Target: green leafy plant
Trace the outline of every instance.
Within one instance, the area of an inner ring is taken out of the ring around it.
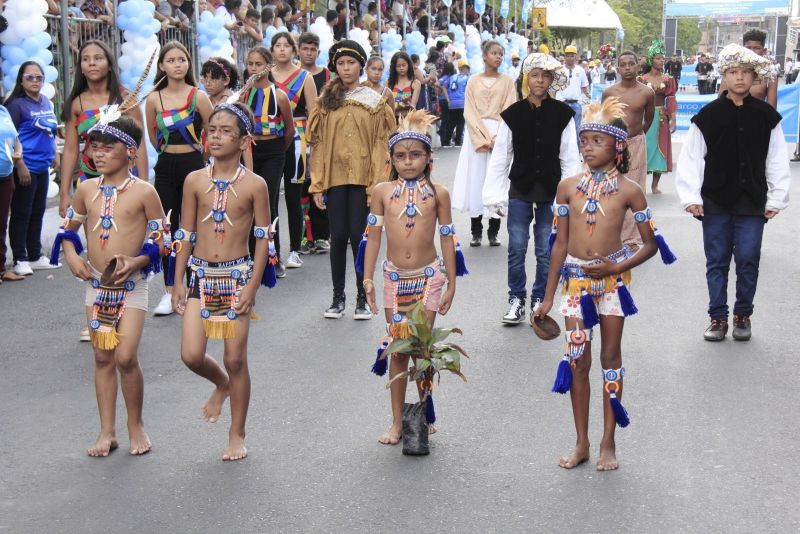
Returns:
[[[415,358],[407,371],[400,373],[391,379],[387,387],[395,380],[403,377],[407,377],[412,380],[424,382],[423,389],[429,391],[434,379],[440,380],[442,371],[448,371],[466,382],[466,378],[461,371],[461,356],[469,358],[463,348],[457,344],[445,340],[452,334],[463,334],[459,328],[430,328],[423,303],[419,302],[407,315],[409,334],[408,338],[396,339],[386,348],[384,355],[388,357],[394,353],[409,354]]]

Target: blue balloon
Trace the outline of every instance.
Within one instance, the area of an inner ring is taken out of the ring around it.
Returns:
[[[124,31],[129,30],[130,20],[128,16],[123,14],[121,14],[116,17],[116,24],[118,28]],[[128,2],[124,2],[122,5],[126,4]]]
[[[46,49],[50,47],[52,43],[52,37],[48,32],[44,31],[37,34],[31,38],[35,39],[39,46],[39,49]]]
[[[15,82],[15,77],[7,76],[3,78],[3,85],[6,91],[9,92],[12,90]]]
[[[55,82],[58,78],[58,70],[54,67],[50,65],[46,65],[44,68],[45,80],[47,83],[51,83]]]
[[[18,65],[24,63],[28,59],[28,55],[23,48],[16,46],[8,46],[3,49],[8,49],[8,53],[7,57],[12,65]]]
[[[40,49],[39,44],[34,36],[32,36],[27,38],[22,42],[21,47],[25,52],[28,56],[32,56],[36,54]]]

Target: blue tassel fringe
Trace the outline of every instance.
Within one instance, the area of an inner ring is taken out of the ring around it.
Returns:
[[[465,258],[460,246],[459,242],[456,247],[456,275],[460,277],[469,274],[469,272],[466,265]]]
[[[638,313],[638,309],[633,300],[632,296],[626,286],[618,278],[618,287],[617,289],[623,313],[626,317]]]
[[[160,248],[156,243],[146,242],[142,247],[139,255],[147,256],[149,261],[147,266],[142,270],[145,275],[155,274],[160,273],[162,269],[161,254]]]
[[[171,253],[168,258],[168,265],[165,280],[165,286],[174,286],[175,273],[176,267],[176,262],[177,258],[175,253]]]
[[[670,249],[665,240],[663,236],[656,230],[655,237],[656,243],[658,247],[663,263],[669,265],[675,262],[677,258]]]
[[[63,239],[72,242],[75,249],[76,254],[80,255],[83,251],[83,246],[79,236],[74,230],[62,230],[57,233],[55,237],[50,256],[50,265],[58,265],[59,257]]]
[[[431,394],[429,393],[427,397],[426,404],[426,420],[428,424],[434,424],[436,421],[436,417],[433,399]]]
[[[613,393],[610,397],[610,405],[614,414],[616,422],[619,427],[624,428],[630,424],[630,420],[627,412],[623,406],[621,402]]]
[[[592,297],[588,292],[584,291],[580,298],[580,304],[583,318],[584,328],[586,329],[590,329],[599,324],[599,319],[596,307]]]
[[[361,240],[359,243],[358,249],[355,261],[355,269],[357,273],[364,273],[365,252],[367,243],[367,236],[365,233]]]
[[[550,257],[552,252],[553,247],[555,243],[557,235],[557,232],[553,231],[551,231],[548,240],[547,256]]]
[[[557,374],[551,391],[555,393],[564,394],[570,390],[572,384],[573,378],[571,366],[568,358],[563,358],[560,362],[557,370]]]
[[[385,357],[381,357],[388,345],[388,342],[384,342],[378,347],[375,361],[371,369],[372,373],[378,376],[383,376],[386,374],[388,366],[388,355]]]
[[[262,286],[270,288],[274,288],[276,286],[277,280],[275,265],[274,265],[268,261],[263,273],[261,283]]]

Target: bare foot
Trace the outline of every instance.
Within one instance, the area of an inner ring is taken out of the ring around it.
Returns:
[[[92,457],[107,457],[110,453],[112,451],[118,448],[118,443],[115,435],[105,435],[101,433],[94,444],[87,450],[87,454]]]
[[[147,453],[152,449],[152,444],[142,425],[141,424],[133,427],[129,426],[128,430],[129,434],[130,446],[129,452],[133,455],[142,455]]]
[[[223,454],[223,461],[235,461],[243,459],[247,457],[247,450],[244,444],[244,437],[240,437],[229,437],[229,443]]]
[[[429,431],[429,435],[435,434],[437,431],[437,429],[431,424],[428,425]]]
[[[218,421],[225,400],[229,394],[229,390],[227,386],[224,388],[215,388],[211,395],[202,408],[202,417],[204,421],[214,423]]]
[[[615,455],[615,447],[613,444],[610,446],[605,446],[601,443],[599,460],[596,465],[598,471],[609,471],[618,469],[619,465]]]
[[[382,444],[389,445],[395,445],[399,443],[401,439],[402,435],[402,427],[397,425],[393,425],[389,430],[378,438],[378,442]]]
[[[589,460],[589,444],[577,446],[569,453],[565,456],[559,459],[559,466],[566,469],[572,469]]]
[[[654,186],[651,190],[652,194],[656,194],[657,195],[662,193],[659,188]]]

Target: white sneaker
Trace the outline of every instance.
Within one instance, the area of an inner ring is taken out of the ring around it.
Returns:
[[[303,266],[303,263],[297,251],[291,251],[288,256],[285,264],[287,268],[299,268]]]
[[[30,262],[30,266],[34,271],[39,270],[45,270],[56,269],[60,268],[63,264],[59,263],[56,265],[51,265],[48,257],[42,255],[39,259],[34,262]]]
[[[23,276],[28,276],[33,274],[33,271],[28,261],[20,261],[14,264],[13,271],[17,274]]]
[[[171,294],[165,293],[162,297],[158,304],[155,308],[153,312],[153,316],[164,316],[172,314],[173,310],[171,300]]]
[[[542,303],[541,299],[535,298],[537,299],[533,299],[531,311],[531,315],[534,315],[541,304]]]
[[[89,326],[82,328],[79,335],[79,341],[82,342],[87,342],[91,341]]]

